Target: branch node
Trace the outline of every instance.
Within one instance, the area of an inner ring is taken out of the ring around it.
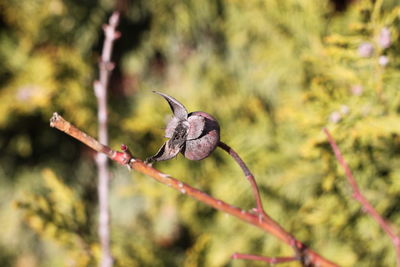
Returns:
[[[117,31],[114,33],[113,39],[116,40],[120,38],[121,36],[121,32]]]
[[[114,70],[115,66],[115,63],[113,62],[104,62],[103,65],[104,63],[104,67],[107,71],[112,72],[110,71]]]
[[[126,154],[132,158],[133,158],[133,156],[128,146],[124,144],[121,144],[121,150]]]

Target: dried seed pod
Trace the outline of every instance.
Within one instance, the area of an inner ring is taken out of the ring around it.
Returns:
[[[165,135],[169,139],[160,149],[155,155],[147,159],[146,162],[152,162],[166,160],[173,158],[180,152],[187,158],[191,160],[200,160],[205,158],[211,154],[218,145],[220,138],[220,128],[218,122],[214,117],[207,113],[199,111],[188,113],[185,107],[178,101],[172,97],[159,92],[155,92],[165,98],[174,114],[173,118],[168,122]]]

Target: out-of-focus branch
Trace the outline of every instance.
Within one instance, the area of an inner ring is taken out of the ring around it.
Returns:
[[[114,11],[109,20],[109,24],[104,25],[103,29],[105,36],[103,48],[99,65],[99,80],[95,81],[94,88],[98,106],[98,120],[99,126],[98,131],[99,141],[107,146],[108,142],[108,134],[107,123],[108,119],[107,104],[107,90],[112,69],[114,68],[114,64],[111,61],[112,50],[114,42],[121,34],[115,30],[119,22],[119,13]],[[109,190],[109,180],[108,161],[106,155],[102,153],[97,153],[96,162],[98,170],[98,187],[99,209],[99,222],[98,231],[100,239],[101,249],[102,255],[98,266],[105,267],[110,267],[113,265],[113,261],[110,248],[110,229],[109,231],[110,218],[108,206]]]
[[[106,146],[101,144],[69,123],[55,112],[50,120],[50,125],[81,141],[98,152],[105,153],[111,159],[122,165],[126,165],[130,168],[149,176],[161,183],[162,183],[207,205],[238,218],[263,230],[273,235],[285,243],[295,248],[297,253],[296,258],[305,266],[310,266],[331,267],[338,265],[324,258],[317,253],[300,242],[287,232],[269,217],[263,218],[257,213],[248,212],[209,195],[197,189],[155,169],[143,162],[142,160],[133,158],[125,145],[122,146],[122,152],[113,150]]]
[[[232,259],[239,259],[257,261],[261,261],[272,264],[275,264],[288,262],[300,260],[296,257],[281,257],[273,258],[260,256],[248,254],[235,253],[232,255]]]
[[[396,251],[397,262],[397,266],[400,267],[400,237],[395,234],[395,232],[388,222],[383,218],[369,202],[364,196],[361,192],[355,179],[350,169],[334,139],[328,130],[329,129],[324,128],[324,132],[326,135],[338,162],[341,166],[345,172],[348,181],[353,191],[353,198],[357,200],[362,206],[364,211],[368,213],[380,226],[384,231],[391,239]]]

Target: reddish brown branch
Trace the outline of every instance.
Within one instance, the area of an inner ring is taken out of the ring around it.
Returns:
[[[304,248],[301,245],[297,248],[295,238],[289,234],[276,222],[266,213],[263,207],[258,185],[253,174],[252,173],[245,163],[237,153],[228,145],[220,141],[218,145],[221,148],[225,151],[235,160],[242,170],[245,176],[250,183],[254,199],[255,199],[256,205],[255,211],[258,216],[260,220],[263,220],[273,227],[277,231],[282,233],[282,236],[285,236],[287,244],[291,244],[295,250],[297,255],[302,252],[298,251]],[[247,255],[246,253],[242,255]]]
[[[261,197],[259,191],[259,189],[253,174],[251,172],[245,163],[235,151],[229,146],[221,141],[220,141],[218,145],[221,148],[229,154],[238,164],[242,170],[244,174],[250,183],[256,203],[257,208],[256,209],[258,214],[262,215],[263,216],[268,217],[265,212],[263,208]]]
[[[88,136],[72,125],[55,112],[50,121],[50,125],[74,137],[99,152],[105,152],[108,157],[122,165],[127,165],[132,169],[151,177],[159,182],[164,184],[205,204],[219,210],[238,218],[263,230],[273,235],[287,244],[295,248],[297,253],[296,258],[304,265],[311,266],[328,267],[339,266],[334,263],[324,258],[314,251],[307,247],[287,232],[268,216],[263,219],[257,214],[251,213],[229,204],[221,200],[215,198],[181,181],[159,171],[144,163],[142,160],[133,158],[130,154],[126,146],[123,145],[122,152],[114,151],[107,147],[99,143],[94,139]]]
[[[83,132],[67,121],[61,116],[57,113],[53,113],[53,115],[50,120],[50,126],[56,128],[61,131],[62,131],[78,140],[91,148],[97,152],[103,153],[112,159],[115,155],[116,151],[115,151],[104,145],[95,139]]]
[[[334,153],[337,160],[342,167],[344,171],[348,181],[353,191],[353,196],[362,206],[364,211],[368,213],[380,226],[384,231],[391,239],[396,251],[397,262],[397,266],[400,267],[400,237],[395,234],[395,232],[390,225],[376,210],[369,202],[364,196],[361,192],[355,179],[350,169],[334,139],[328,130],[324,128],[324,132],[326,135]]]
[[[249,254],[234,253],[232,256],[233,259],[239,259],[257,261],[261,261],[272,264],[275,264],[288,262],[300,260],[298,258],[294,257],[282,257],[272,258],[255,255]]]

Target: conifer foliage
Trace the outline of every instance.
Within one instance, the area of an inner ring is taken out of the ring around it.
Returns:
[[[176,97],[191,111],[202,110],[219,120],[221,138],[238,152],[256,177],[265,209],[282,227],[325,257],[343,266],[395,266],[396,256],[391,241],[374,221],[352,197],[352,191],[322,130],[325,126],[332,133],[364,195],[384,218],[400,230],[400,4],[395,0],[354,0],[339,9],[332,1],[268,0],[228,1],[198,0],[177,1],[163,0],[116,1],[40,0],[34,1],[0,0],[0,164],[0,201],[1,205],[0,266],[96,266],[100,258],[100,248],[97,230],[97,198],[94,153],[73,139],[48,127],[48,119],[55,110],[92,136],[96,136],[96,100],[92,88],[103,40],[102,26],[116,8],[121,12],[120,37],[114,48],[115,68],[110,79],[109,98],[109,144],[113,149],[126,142],[136,157],[144,159],[152,155],[165,140],[163,125],[170,120],[170,108],[151,92],[155,90]],[[250,266],[248,261],[230,259],[234,252],[275,257],[292,256],[294,250],[272,236],[156,183],[143,175],[111,164],[110,202],[111,220],[111,248],[115,266]],[[190,161],[178,155],[177,159],[153,163],[154,167],[233,205],[249,210],[255,207],[251,189],[240,170],[225,152],[218,149],[202,161]],[[280,266],[298,266],[291,261]],[[265,266],[252,260],[252,266]]]

